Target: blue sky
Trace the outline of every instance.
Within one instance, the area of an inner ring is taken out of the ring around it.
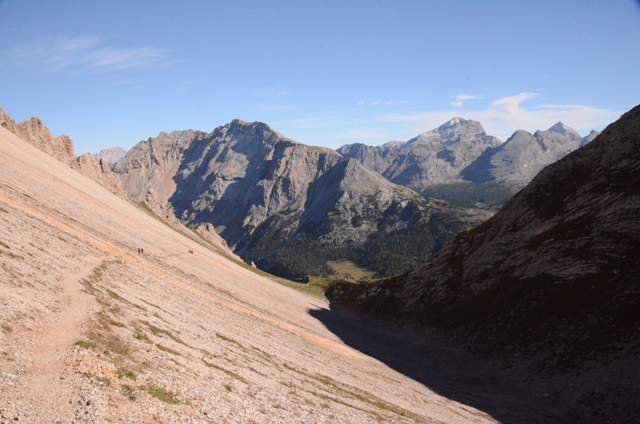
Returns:
[[[504,140],[517,129],[532,131],[548,128],[560,120],[585,135],[592,129],[600,129],[640,102],[640,5],[634,0],[516,1],[484,0],[410,1],[103,1],[28,1],[0,0],[0,107],[18,122],[38,115],[55,135],[68,134],[73,140],[78,154],[118,145],[127,149],[142,139],[179,129],[211,130],[235,118],[263,122],[298,142],[335,148],[347,143],[380,144],[390,140],[407,140],[456,116],[481,121],[487,132]]]

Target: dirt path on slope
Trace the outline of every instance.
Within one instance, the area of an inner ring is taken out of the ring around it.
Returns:
[[[63,308],[57,315],[55,322],[48,322],[39,327],[26,329],[13,334],[7,347],[17,353],[13,372],[3,374],[5,382],[0,393],[0,419],[5,420],[12,420],[20,422],[81,422],[96,419],[89,409],[95,413],[96,393],[89,387],[84,385],[81,377],[70,372],[67,362],[77,341],[82,339],[87,330],[89,320],[96,310],[95,299],[83,291],[81,280],[91,274],[101,262],[101,258],[91,258],[78,273],[69,276],[62,284]]]

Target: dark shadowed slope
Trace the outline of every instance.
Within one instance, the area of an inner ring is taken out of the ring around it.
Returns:
[[[515,196],[491,219],[480,226],[459,235],[425,266],[405,276],[362,285],[336,285],[327,292],[333,309],[352,311],[373,319],[389,321],[421,331],[432,328],[449,341],[466,346],[471,351],[515,371],[523,371],[534,388],[542,388],[553,399],[602,422],[638,422],[640,391],[640,251],[640,107],[636,107],[610,126],[592,142],[545,169],[522,191]]]

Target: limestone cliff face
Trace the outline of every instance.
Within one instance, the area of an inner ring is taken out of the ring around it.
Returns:
[[[120,183],[118,176],[112,173],[109,166],[101,160],[95,158],[88,154],[75,158],[73,141],[65,135],[58,137],[53,136],[47,127],[36,116],[27,121],[17,123],[0,109],[0,125],[12,132],[25,141],[60,161],[85,176],[94,180],[115,194],[123,198],[127,197]]]
[[[170,134],[162,133],[158,136],[139,143],[128,152],[124,158],[112,165],[113,172],[119,174],[125,190],[132,199],[139,201],[143,201],[149,190],[153,190],[160,204],[165,205],[169,196],[175,192],[176,187],[173,179],[183,158],[182,154],[190,145],[193,141],[204,136],[204,133],[193,131],[177,131]]]
[[[186,131],[164,134],[137,145],[113,169],[119,173],[129,194],[136,199],[152,188],[157,194],[160,204],[166,204],[182,222],[193,228],[203,224],[211,224],[233,249],[245,259],[271,271],[291,277],[304,275],[302,261],[311,261],[309,272],[321,272],[328,257],[337,256],[336,250],[348,246],[352,255],[356,246],[362,247],[373,234],[394,234],[421,225],[420,232],[428,238],[419,257],[432,254],[456,231],[479,222],[487,215],[458,211],[442,202],[429,202],[409,189],[393,184],[354,160],[346,159],[331,149],[307,146],[290,140],[262,123],[251,123],[235,120],[209,134],[193,131]],[[295,261],[301,253],[308,256],[305,260]],[[294,273],[289,270],[298,265],[300,269]]]
[[[520,367],[548,377],[554,391],[602,414],[610,422],[634,422],[615,419],[616,414],[625,417],[638,412],[639,369],[636,365],[640,359],[640,256],[640,107],[636,107],[610,126],[592,142],[542,170],[527,187],[517,194],[491,219],[470,231],[459,234],[428,264],[405,277],[363,285],[336,285],[327,294],[333,308],[356,312],[377,319],[390,320],[417,328],[435,328],[448,339],[464,344],[480,355],[505,362],[508,367]]]

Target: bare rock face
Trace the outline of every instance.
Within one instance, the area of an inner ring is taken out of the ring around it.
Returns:
[[[182,154],[194,140],[202,137],[204,133],[193,131],[177,131],[170,134],[162,133],[157,138],[151,138],[145,142],[140,142],[130,150],[124,158],[112,165],[113,172],[119,174],[125,190],[132,199],[142,201],[147,193],[151,189],[157,194],[159,203],[166,204],[169,197],[175,192],[176,188],[173,179],[182,160]]]
[[[12,132],[22,139],[53,157],[73,168],[75,165],[75,158],[74,147],[70,138],[65,135],[58,137],[54,137],[51,133],[37,117],[33,117],[28,121],[17,123],[0,109],[0,125]]]
[[[102,159],[109,164],[114,164],[120,160],[125,157],[127,152],[122,148],[117,146],[101,150],[99,153],[92,155],[97,159]]]
[[[397,184],[408,187],[420,193],[431,186],[460,180],[459,172],[472,163],[487,149],[502,144],[496,137],[488,136],[479,122],[460,118],[454,118],[433,130],[421,134],[417,137],[405,143],[391,142],[377,148],[358,144],[344,146],[338,150],[343,156],[355,159]]]
[[[455,210],[444,202],[427,201],[409,189],[393,184],[355,161],[344,158],[331,149],[307,146],[290,140],[262,123],[251,123],[235,120],[209,134],[195,131],[182,131],[161,135],[138,144],[113,169],[120,174],[128,194],[137,199],[151,188],[157,193],[159,203],[167,206],[185,224],[192,228],[210,223],[233,249],[246,260],[279,275],[295,278],[312,272],[329,273],[326,261],[336,257],[374,257],[362,250],[372,238],[407,237],[413,230],[422,236],[419,251],[387,272],[407,271],[418,257],[428,257],[456,232],[483,219],[487,213]],[[379,240],[376,245],[384,251],[396,248],[382,246]],[[383,270],[385,266],[381,262],[376,268]]]
[[[88,153],[77,158],[75,164],[72,168],[76,169],[83,175],[97,182],[119,197],[126,198],[128,197],[123,188],[118,175],[112,172],[107,163],[102,158],[98,159]]]
[[[640,105],[608,127],[592,142],[542,170],[525,189],[516,195],[492,218],[472,230],[459,234],[428,264],[404,277],[362,285],[336,285],[327,292],[333,308],[355,312],[379,320],[390,321],[421,329],[432,328],[454,343],[465,345],[473,352],[513,368],[526,371],[533,384],[552,391],[563,402],[574,405],[599,422],[637,422],[640,417],[638,398],[640,375],[640,307],[640,257]]]
[[[212,224],[206,223],[198,224],[194,230],[194,231],[200,235],[212,245],[220,248],[221,249],[232,253],[233,257],[236,257],[229,248],[225,240],[221,236],[217,234]]]
[[[381,146],[367,146],[363,144],[346,145],[337,150],[345,157],[353,158],[393,182],[414,189],[425,197],[466,202],[470,204],[479,202],[497,208],[526,185],[541,169],[595,138],[600,133],[594,132],[583,138],[571,128],[559,122],[547,130],[531,134],[525,131],[517,131],[504,143],[494,137],[487,135],[479,122],[457,118],[448,122],[407,142],[390,142]]]
[[[520,130],[515,132],[505,143],[484,152],[476,161],[461,172],[463,179],[477,183],[490,182],[497,183],[508,188],[514,193],[524,187],[544,167],[555,162],[578,148],[582,139],[575,131],[560,122],[546,131],[538,131],[533,135],[525,131]]]

